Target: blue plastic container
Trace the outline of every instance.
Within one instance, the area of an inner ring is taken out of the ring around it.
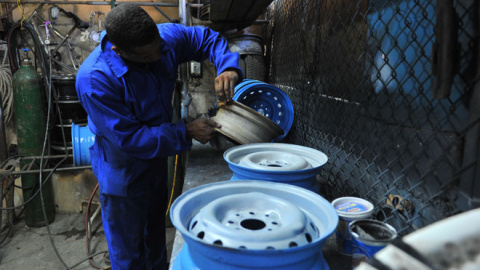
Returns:
[[[72,136],[73,156],[74,166],[85,166],[91,164],[91,160],[89,148],[94,144],[95,140],[95,136],[89,129],[88,125],[82,126],[72,123],[72,130],[71,132]]]
[[[267,83],[255,80],[245,79],[235,87],[235,93],[233,99],[234,100],[248,106],[271,120],[282,128],[284,133],[273,140],[276,142],[280,142],[289,132],[293,123],[294,117],[294,110],[292,102],[286,94],[280,89]]]

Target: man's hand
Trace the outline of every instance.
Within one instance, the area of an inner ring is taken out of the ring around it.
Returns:
[[[212,120],[205,118],[199,118],[201,119],[197,119],[190,123],[186,124],[187,135],[203,144],[207,143],[212,137],[215,132],[214,128],[221,128],[221,125],[217,123]]]
[[[239,76],[236,70],[227,70],[223,72],[222,72],[219,76],[215,78],[215,90],[218,97],[219,104],[220,103],[225,103],[231,101],[233,97],[234,93],[234,88],[239,78]]]

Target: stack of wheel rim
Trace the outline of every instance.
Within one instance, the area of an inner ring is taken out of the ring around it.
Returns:
[[[334,231],[338,223],[338,216],[330,203],[319,195],[306,189],[286,184],[249,180],[245,181],[228,181],[204,185],[188,191],[176,199],[171,209],[171,219],[173,224],[181,233],[185,241],[182,249],[175,259],[173,265],[173,270],[201,269],[230,269],[235,270],[256,269],[271,270],[282,269],[286,270],[301,269],[309,270],[318,269],[330,269],[324,258],[321,249],[326,240]]]
[[[74,122],[80,125],[87,124],[87,114],[80,103],[75,90],[75,77],[71,74],[63,75],[52,75],[52,83],[56,91],[57,98],[53,100],[59,109],[61,122],[59,120],[57,116],[55,119],[55,123],[51,131],[50,138],[51,141],[50,146],[52,154],[65,154],[65,151],[72,155],[73,149],[72,141],[70,141],[72,126]],[[73,163],[73,160],[70,159],[65,162],[65,166],[72,165],[67,163]]]
[[[293,123],[294,117],[294,110],[292,102],[286,94],[280,89],[270,84],[256,80],[245,79],[235,87],[235,93],[233,99],[234,100],[248,106],[271,120],[283,129],[284,133],[273,140],[276,142],[280,142],[289,132]]]

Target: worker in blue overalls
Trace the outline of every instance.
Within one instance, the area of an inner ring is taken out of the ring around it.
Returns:
[[[165,238],[165,217],[167,197],[167,157],[189,150],[192,145],[192,138],[204,143],[210,140],[216,128],[222,127],[209,119],[202,118],[188,123],[182,120],[172,124],[172,98],[179,64],[192,60],[201,61],[208,59],[213,62],[219,75],[215,79],[215,90],[221,102],[231,100],[235,84],[241,79],[242,75],[238,62],[239,55],[228,50],[226,41],[215,32],[205,27],[188,27],[177,24],[166,24],[156,25],[152,18],[140,7],[133,4],[124,3],[108,12],[105,24],[106,30],[98,47],[94,49],[79,69],[76,79],[76,90],[81,103],[88,114],[89,129],[97,136],[91,149],[92,169],[99,182],[100,198],[105,235],[107,240],[112,269],[167,269]]]

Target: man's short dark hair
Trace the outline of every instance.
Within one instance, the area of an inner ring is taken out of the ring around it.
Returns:
[[[158,30],[155,23],[145,10],[138,5],[130,3],[123,3],[114,8],[107,14],[105,24],[106,31],[110,42],[125,51],[130,51],[136,47],[150,44],[158,34]]]

